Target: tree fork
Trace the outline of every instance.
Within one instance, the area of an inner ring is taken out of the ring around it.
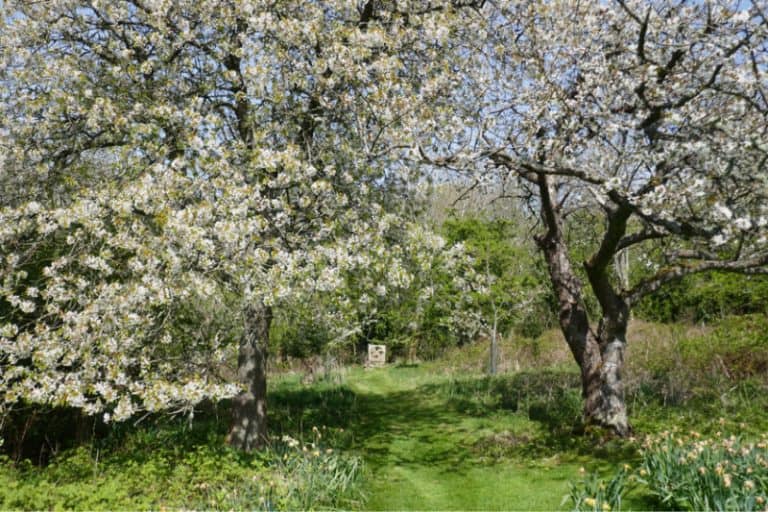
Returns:
[[[596,334],[590,327],[588,315],[583,303],[582,284],[573,270],[562,234],[562,221],[554,200],[549,177],[540,173],[537,182],[542,200],[542,217],[548,229],[546,234],[537,238],[538,245],[545,257],[552,285],[558,300],[560,326],[567,343],[581,371],[582,393],[584,400],[584,418],[586,422],[610,429],[622,437],[629,435],[631,431],[627,417],[622,376],[628,314],[629,307],[610,287],[603,263],[611,261],[608,255],[614,238],[618,241],[618,233],[623,231],[626,219],[617,218],[609,240],[604,242],[596,258],[586,265],[591,286],[598,295],[605,315]]]

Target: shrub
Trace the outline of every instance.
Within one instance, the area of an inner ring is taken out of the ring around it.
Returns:
[[[738,275],[722,272],[713,272],[686,277],[679,282],[663,288],[658,292],[643,299],[634,311],[643,319],[665,322],[673,322],[685,319],[707,322],[713,321],[732,315],[759,313],[765,314],[768,303],[768,277],[760,275],[750,276]]]

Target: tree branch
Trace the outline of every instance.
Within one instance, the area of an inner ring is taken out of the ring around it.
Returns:
[[[578,178],[585,182],[597,185],[601,185],[606,181],[583,170],[571,168],[566,166],[550,166],[527,159],[515,158],[506,153],[496,150],[488,153],[487,155],[495,165],[506,168],[519,173],[521,169],[531,173]]]
[[[644,230],[624,236],[619,242],[616,247],[616,252],[651,239],[660,239],[669,236],[667,233],[660,232],[653,229],[644,229]]]

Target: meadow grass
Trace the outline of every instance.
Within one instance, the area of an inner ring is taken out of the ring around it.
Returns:
[[[748,439],[768,432],[766,376],[755,370],[739,374],[735,365],[751,350],[751,361],[761,361],[768,350],[764,335],[754,333],[751,318],[744,329],[666,326],[637,322],[632,327],[637,338],[628,370],[628,402],[637,440],[619,440],[580,424],[581,402],[577,370],[557,333],[549,332],[537,340],[506,340],[501,344],[504,374],[486,376],[487,348],[478,344],[454,350],[440,360],[414,364],[392,364],[382,369],[343,368],[305,385],[300,373],[283,371],[270,380],[270,426],[273,442],[266,451],[245,456],[223,446],[228,422],[226,404],[200,412],[193,421],[188,418],[146,420],[138,425],[126,424],[84,444],[58,453],[46,467],[4,460],[0,467],[0,509],[108,509],[123,508],[270,509],[473,510],[555,510],[575,506],[568,496],[580,496],[579,509],[590,509],[592,495],[621,471],[636,474],[650,460],[639,452],[643,438],[676,428],[708,435],[736,433]],[[622,494],[621,507],[625,510],[657,509],[685,502],[661,498],[658,490],[637,485]]]

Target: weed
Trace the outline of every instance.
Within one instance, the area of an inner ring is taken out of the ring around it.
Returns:
[[[362,470],[360,459],[320,445],[320,428],[313,443],[297,447],[278,441],[261,453],[245,454],[226,447],[213,422],[208,422],[193,430],[179,424],[167,423],[130,432],[114,433],[121,441],[109,437],[101,442],[64,451],[45,467],[37,467],[25,461],[13,467],[7,458],[0,460],[0,509],[154,509],[163,507],[222,510],[243,509],[269,510],[282,509],[306,509],[324,507],[359,507],[362,502],[359,487]]]

